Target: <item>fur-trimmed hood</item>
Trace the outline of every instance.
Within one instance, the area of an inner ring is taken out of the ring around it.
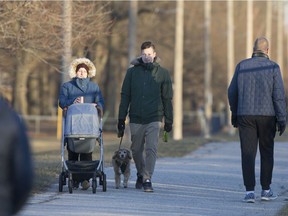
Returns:
[[[77,65],[81,64],[82,63],[83,63],[88,66],[89,70],[88,75],[89,78],[96,76],[96,68],[94,64],[89,59],[85,58],[78,58],[74,60],[73,60],[70,66],[69,73],[70,78],[72,78],[76,77],[76,71]]]

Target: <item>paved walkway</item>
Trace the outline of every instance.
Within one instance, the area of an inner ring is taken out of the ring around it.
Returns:
[[[259,216],[272,216],[287,203],[286,198],[288,189],[288,143],[275,143],[275,157],[274,174],[272,186],[274,193],[279,195],[277,200],[269,202],[260,201],[259,197],[261,190],[259,183],[259,154],[258,152],[256,170],[257,182],[256,193],[257,199],[254,204],[243,203],[244,191],[241,172],[239,143],[235,142],[229,143],[210,143],[182,158],[164,158],[157,161],[155,172],[153,180],[154,193],[145,193],[140,190],[134,189],[136,174],[133,163],[132,175],[129,184],[129,188],[114,189],[114,175],[111,167],[104,170],[107,175],[107,192],[102,192],[102,187],[98,187],[95,195],[90,188],[88,191],[77,190],[70,194],[68,193],[68,189],[65,185],[62,193],[58,193],[58,184],[53,185],[49,191],[32,197],[19,215],[20,216],[44,216],[49,215],[70,216],[79,215],[84,216],[97,215],[104,216],[123,215],[174,216],[184,215],[199,216],[244,216],[248,215]]]

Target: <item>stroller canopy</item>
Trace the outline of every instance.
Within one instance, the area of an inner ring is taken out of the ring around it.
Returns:
[[[65,123],[64,136],[67,137],[93,137],[98,138],[100,134],[98,112],[95,106],[95,105],[87,103],[77,103],[79,104],[74,104],[70,106],[69,107],[66,114]]]

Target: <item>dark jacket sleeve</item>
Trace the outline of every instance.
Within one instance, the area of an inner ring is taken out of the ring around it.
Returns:
[[[230,109],[233,115],[237,115],[238,97],[238,82],[237,84],[238,77],[238,73],[239,65],[237,65],[235,71],[235,72],[228,88],[228,99],[230,107]]]
[[[118,119],[122,119],[125,120],[128,112],[129,104],[130,106],[131,94],[131,70],[128,69],[123,82],[121,90],[121,99],[119,107],[118,118]]]
[[[99,91],[97,93],[95,102],[97,105],[98,106],[103,110],[104,110],[104,99],[102,95],[102,93],[99,87]]]
[[[279,66],[277,64],[274,69],[275,74],[274,77],[274,81],[272,97],[275,113],[277,121],[285,121],[286,123],[286,106],[285,93],[283,81]]]
[[[169,75],[168,71],[165,71],[164,81],[162,85],[162,96],[161,94],[163,104],[164,112],[164,118],[165,123],[173,124],[173,110],[172,101],[173,95],[172,82]]]
[[[69,98],[69,87],[68,83],[64,83],[61,88],[60,90],[59,97],[59,105],[63,110],[66,107],[70,106],[72,103],[73,105],[73,103],[76,98],[76,96],[73,98]]]

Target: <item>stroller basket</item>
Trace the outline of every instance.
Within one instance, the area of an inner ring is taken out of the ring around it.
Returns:
[[[66,161],[68,167],[71,172],[79,172],[80,169],[82,173],[90,172],[95,172],[96,167],[98,166],[99,162],[100,161],[96,160],[94,161]]]
[[[96,144],[96,138],[86,138],[82,137],[78,138],[72,138],[68,137],[70,138],[66,138],[69,148],[72,152],[79,153],[89,153],[93,152]]]

